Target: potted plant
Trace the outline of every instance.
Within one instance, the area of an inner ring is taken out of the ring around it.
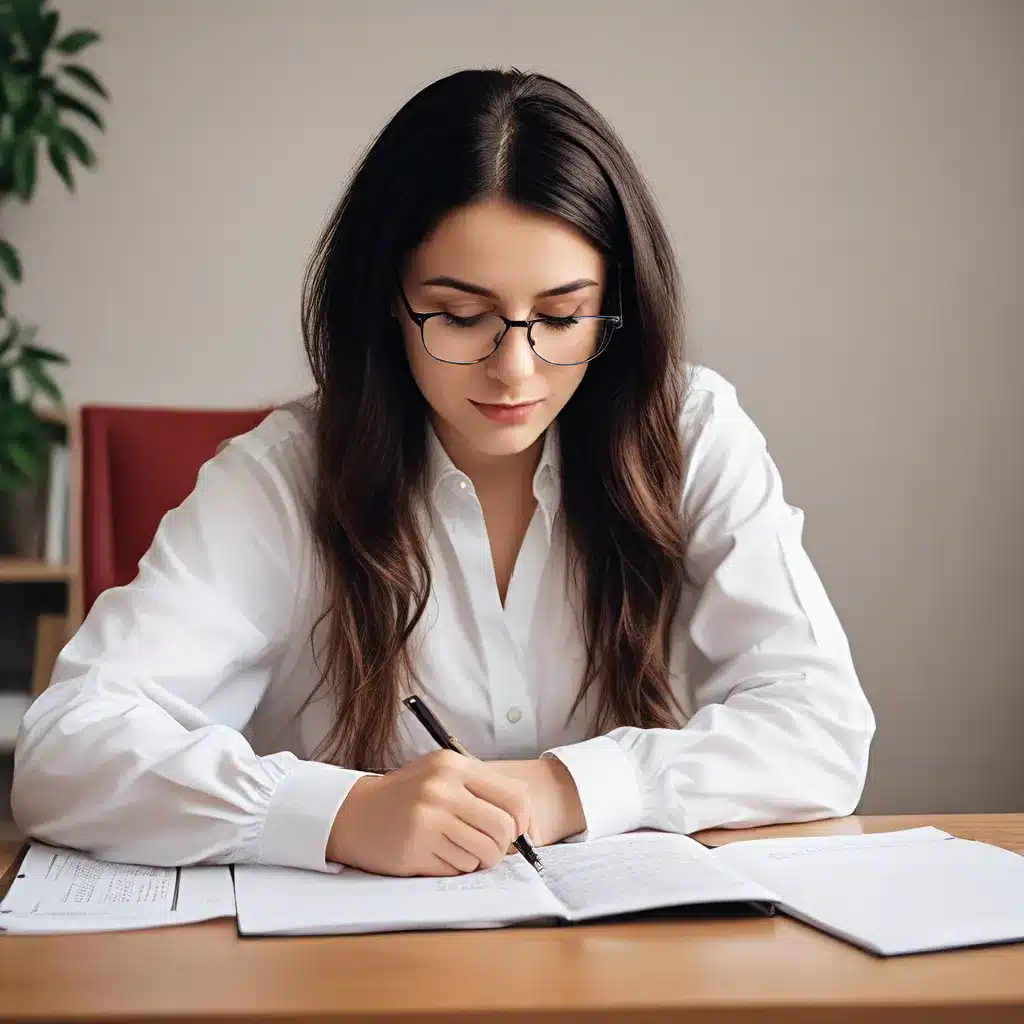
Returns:
[[[96,162],[92,148],[79,130],[87,125],[102,131],[105,125],[92,104],[108,98],[107,90],[95,74],[81,63],[77,55],[101,38],[95,31],[80,28],[61,33],[59,13],[45,0],[0,0],[0,211],[10,200],[30,201],[35,194],[38,166],[48,161],[70,191],[74,189],[74,164],[90,169]],[[25,541],[16,525],[27,507],[34,519],[52,445],[62,433],[42,405],[63,406],[63,394],[48,369],[67,360],[63,355],[35,344],[36,328],[20,324],[8,311],[9,287],[22,279],[22,264],[15,246],[0,236],[0,553],[21,554]]]

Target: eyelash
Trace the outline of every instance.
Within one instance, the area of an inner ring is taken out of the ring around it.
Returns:
[[[473,326],[480,318],[490,314],[482,313],[467,317],[461,317],[448,313],[442,313],[442,322],[449,326],[459,326],[466,327]],[[578,323],[578,318],[573,316],[565,317],[540,317],[535,319],[557,330],[570,328]]]

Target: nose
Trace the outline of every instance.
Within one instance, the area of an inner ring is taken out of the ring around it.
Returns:
[[[528,339],[526,327],[511,327],[506,332],[498,348],[486,362],[488,376],[510,387],[517,384],[533,375],[536,371],[536,363],[533,351]]]

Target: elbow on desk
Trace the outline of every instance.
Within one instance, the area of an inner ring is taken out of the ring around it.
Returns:
[[[90,771],[103,750],[105,737],[96,728],[100,718],[88,699],[57,683],[39,696],[27,712],[20,726],[15,748],[10,802],[13,820],[23,834],[42,841],[81,849],[82,829],[88,829],[103,799],[98,797],[94,771]]]

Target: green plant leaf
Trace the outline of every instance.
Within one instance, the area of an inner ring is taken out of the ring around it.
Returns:
[[[58,89],[54,93],[54,101],[58,109],[71,111],[88,120],[101,130],[105,130],[102,118],[89,106],[70,94]]]
[[[6,291],[0,283],[0,317],[6,317]]]
[[[59,387],[39,363],[32,361],[23,361],[21,367],[31,384],[44,393],[57,404],[63,405],[63,397]]]
[[[47,147],[48,154],[52,165],[64,182],[69,191],[74,191],[74,179],[64,150],[51,141]]]
[[[16,249],[7,241],[0,239],[0,264],[6,272],[9,277],[16,282],[20,282],[22,278],[22,266]]]
[[[37,89],[31,89],[24,104],[14,113],[13,124],[14,142],[20,136],[36,134],[35,126],[40,116],[44,114],[44,103],[48,106],[52,106],[52,99]]]
[[[56,33],[60,17],[59,12],[55,10],[51,10],[46,12],[43,16],[42,21],[42,29],[40,37],[41,43],[41,51],[45,52],[50,46]]]
[[[58,52],[67,55],[76,54],[101,39],[100,34],[92,30],[84,29],[77,29],[67,34],[58,41],[55,48]]]
[[[46,26],[43,15],[43,7],[41,3],[26,2],[26,0],[17,0],[13,5],[13,11],[16,29],[21,38],[21,43],[32,60],[42,53],[42,39]]]
[[[28,354],[39,361],[66,364],[69,362],[68,357],[63,354],[47,349],[27,344],[22,344],[22,351]]]
[[[19,437],[32,434],[38,430],[39,417],[32,407],[24,402],[10,399],[4,407],[6,411],[5,422],[5,432],[8,437]]]
[[[36,480],[41,476],[46,467],[46,458],[39,450],[40,445],[34,449],[22,441],[10,441],[5,447],[6,454],[15,467],[29,480]]]
[[[3,94],[9,109],[16,112],[23,106],[29,93],[30,81],[28,77],[5,70],[0,79],[2,83]]]
[[[23,325],[13,320],[17,328],[19,346],[32,345],[38,332],[38,327],[31,325]]]
[[[79,64],[65,64],[60,66],[63,72],[91,91],[105,99],[109,99],[109,94],[105,87],[92,71]]]
[[[72,129],[61,125],[59,139],[59,143],[68,150],[86,167],[92,167],[96,160],[94,152],[85,140]]]
[[[0,360],[3,359],[13,346],[18,334],[18,327],[16,322],[10,321],[8,324],[8,329],[4,337],[0,341]]]
[[[31,199],[35,189],[36,179],[37,153],[36,137],[22,134],[17,140],[12,157],[12,169],[14,190],[20,199],[26,202]]]
[[[21,477],[8,471],[1,461],[0,463],[0,491],[11,492],[19,490],[26,483]]]

